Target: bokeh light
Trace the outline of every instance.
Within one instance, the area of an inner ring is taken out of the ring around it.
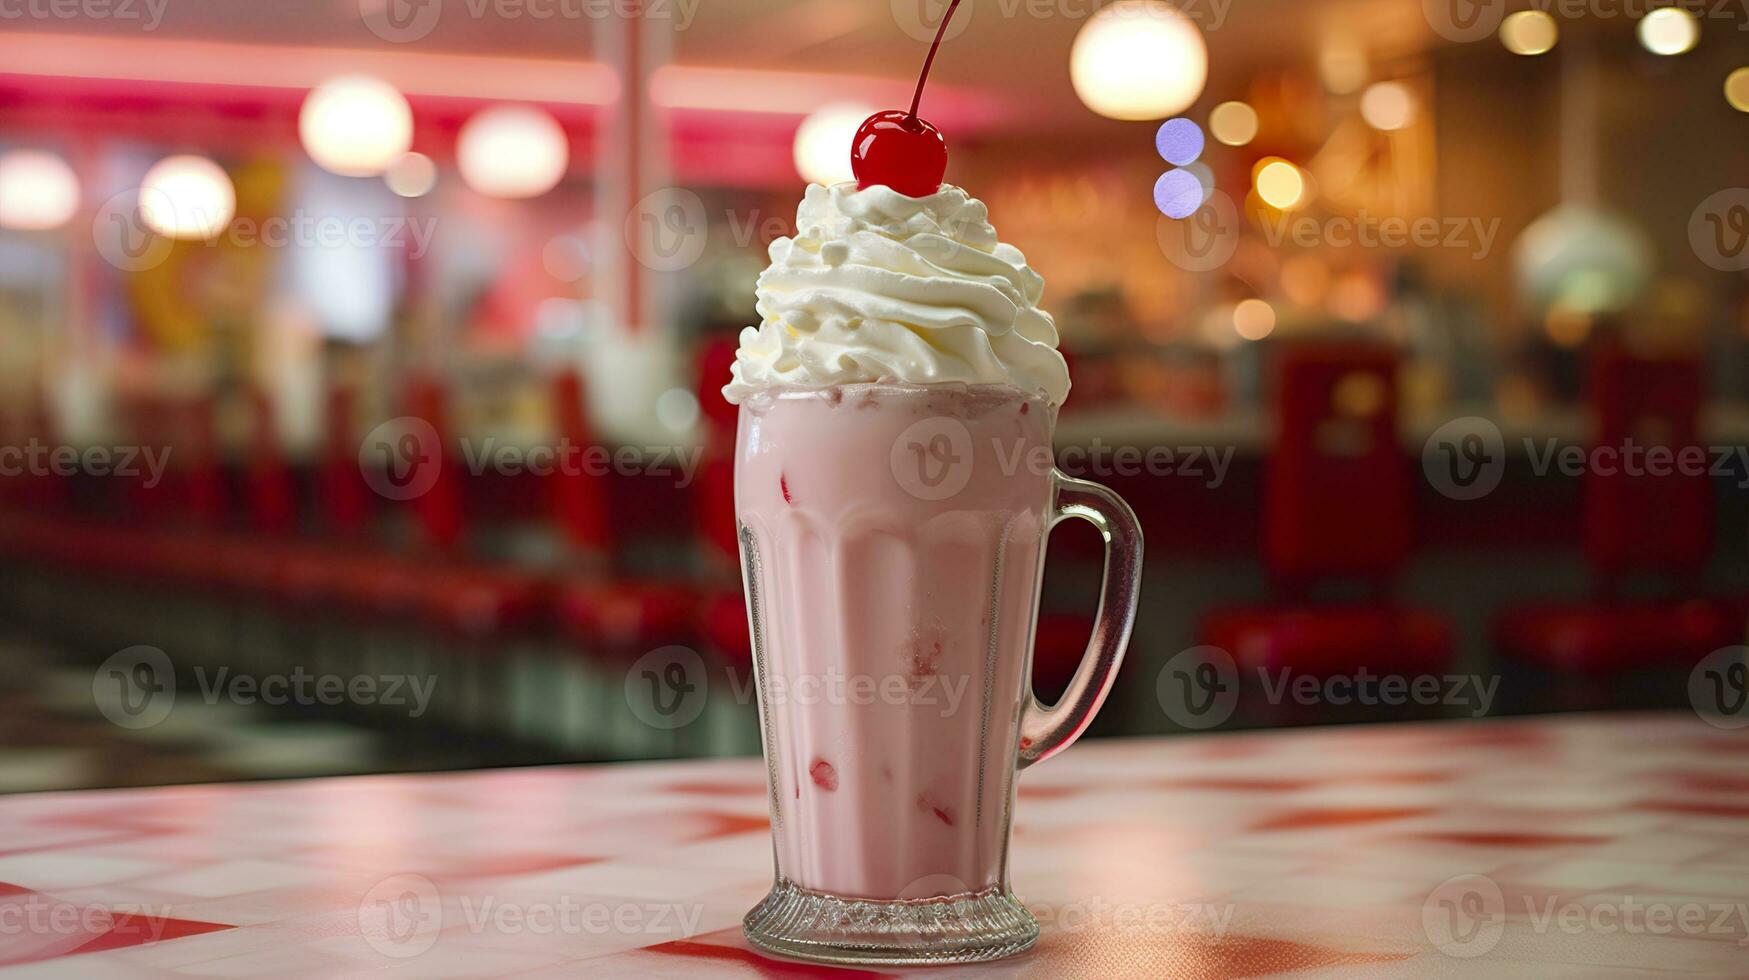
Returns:
[[[1261,163],[1256,172],[1255,187],[1258,196],[1271,207],[1284,210],[1292,208],[1301,203],[1305,193],[1305,179],[1299,168],[1290,162],[1277,158],[1272,158]]]
[[[857,130],[865,119],[876,111],[873,107],[859,103],[833,103],[821,107],[805,118],[797,129],[793,146],[793,159],[797,172],[807,181],[828,185],[852,179],[853,174],[850,159],[851,149]]]
[[[1738,111],[1749,112],[1749,65],[1735,69],[1728,75],[1724,85],[1725,96],[1728,103]]]
[[[1646,50],[1661,56],[1671,56],[1683,54],[1694,48],[1699,39],[1699,23],[1689,11],[1675,7],[1665,7],[1653,10],[1640,20],[1637,26],[1638,39]]]
[[[548,112],[532,106],[503,105],[485,109],[468,120],[458,136],[457,163],[465,182],[477,192],[492,197],[515,199],[536,197],[552,189],[563,178],[569,163],[569,146],[564,130]]]
[[[1216,140],[1228,146],[1242,146],[1251,142],[1257,134],[1259,125],[1257,114],[1251,106],[1241,101],[1228,101],[1215,106],[1209,116],[1209,130]]]
[[[55,153],[38,150],[15,150],[0,156],[0,228],[19,230],[49,230],[65,225],[77,212],[80,196],[77,178],[69,165]]]
[[[1334,94],[1345,95],[1359,90],[1365,83],[1369,69],[1365,52],[1354,39],[1345,37],[1333,40],[1323,46],[1319,55],[1319,72],[1326,89]]]
[[[1554,18],[1544,11],[1532,9],[1516,12],[1504,18],[1499,29],[1499,36],[1504,46],[1513,53],[1524,56],[1536,56],[1550,51],[1557,44],[1559,33],[1558,26]]]
[[[299,112],[299,133],[303,147],[313,160],[325,169],[344,176],[377,176],[409,149],[412,141],[413,121],[410,106],[400,92],[386,82],[366,76],[343,76],[317,86],[305,99]]]
[[[1276,322],[1275,310],[1266,301],[1256,298],[1248,298],[1237,303],[1233,310],[1232,321],[1235,332],[1243,339],[1254,341],[1267,337],[1274,329]]]
[[[417,198],[429,193],[435,186],[437,175],[436,167],[431,158],[421,153],[408,152],[394,161],[384,173],[384,182],[394,194],[408,198]]]
[[[1188,217],[1200,207],[1205,196],[1203,186],[1194,173],[1185,169],[1173,169],[1163,174],[1157,179],[1154,189],[1154,198],[1157,208],[1168,217],[1179,219]]]
[[[1415,102],[1408,88],[1400,82],[1381,82],[1368,87],[1362,95],[1360,107],[1362,118],[1373,128],[1383,131],[1393,131],[1403,128],[1413,121],[1415,114]]]
[[[1164,160],[1178,166],[1184,166],[1196,161],[1204,149],[1205,139],[1202,129],[1189,119],[1178,117],[1163,122],[1156,135],[1156,149]]]
[[[139,203],[141,219],[150,230],[169,238],[185,240],[204,240],[216,235],[228,226],[235,212],[235,190],[230,178],[219,165],[203,157],[192,155],[176,155],[161,160],[149,169],[142,181]]]
[[[1118,0],[1090,16],[1077,35],[1071,50],[1070,73],[1073,87],[1084,104],[1100,115],[1123,120],[1153,119],[1178,113],[1192,104],[1201,93],[1207,77],[1208,49],[1199,28],[1180,10],[1158,0]]]

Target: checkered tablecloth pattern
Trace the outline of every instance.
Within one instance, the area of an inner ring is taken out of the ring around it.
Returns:
[[[1039,946],[1019,959],[946,973],[1043,977],[1426,976],[1538,977],[1749,976],[1749,732],[1719,730],[1690,715],[1617,715],[1088,742],[1022,776],[1012,860],[1014,886],[1045,925]],[[856,975],[763,958],[741,940],[738,920],[771,883],[763,771],[755,759],[712,762],[571,767],[22,796],[0,799],[0,976],[533,976],[650,977]]]

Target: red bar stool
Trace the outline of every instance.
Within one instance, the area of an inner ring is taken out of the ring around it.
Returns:
[[[667,578],[629,577],[615,560],[616,542],[605,477],[579,469],[561,469],[550,478],[548,500],[554,521],[569,547],[571,569],[557,585],[555,611],[561,646],[519,664],[515,715],[518,731],[575,753],[614,758],[660,757],[678,754],[679,732],[650,725],[630,710],[625,688],[627,674],[644,654],[666,647],[686,647],[694,642],[693,612],[698,594],[688,571]],[[555,377],[552,390],[554,418],[560,445],[582,452],[599,444],[588,418],[584,385],[578,372],[569,369]]]
[[[1698,418],[1704,399],[1704,369],[1698,360],[1646,358],[1612,345],[1597,349],[1588,368],[1588,397],[1596,425],[1595,462],[1581,476],[1582,547],[1593,578],[1593,597],[1579,602],[1539,602],[1505,612],[1496,623],[1496,642],[1506,656],[1570,680],[1558,693],[1566,705],[1589,705],[1606,696],[1607,679],[1637,670],[1681,676],[1708,652],[1744,641],[1744,619],[1738,602],[1705,597],[1699,580],[1713,549],[1714,491],[1707,469],[1710,459],[1698,436]],[[1654,473],[1644,468],[1645,450],[1654,448],[1701,461],[1699,468]],[[1627,446],[1640,447],[1641,465],[1624,465],[1621,457]],[[1660,585],[1658,598],[1631,586]]]
[[[1444,670],[1452,659],[1451,628],[1443,616],[1400,605],[1390,596],[1391,581],[1412,552],[1411,474],[1397,437],[1396,355],[1388,349],[1364,343],[1297,343],[1283,351],[1278,372],[1274,441],[1264,478],[1263,553],[1267,569],[1285,598],[1269,605],[1215,611],[1202,621],[1200,643],[1224,649],[1233,659],[1248,695],[1259,670],[1325,678],[1369,673],[1411,676]],[[1362,600],[1314,601],[1309,596],[1319,587],[1334,581],[1359,582],[1370,595]],[[1278,718],[1294,712],[1247,703],[1246,707]]]
[[[436,377],[416,374],[406,386],[406,403],[417,447],[413,457],[395,461],[410,467],[400,475],[413,481],[407,501],[411,545],[400,555],[367,558],[353,565],[365,617],[374,624],[378,641],[369,645],[371,653],[387,653],[386,659],[371,656],[367,662],[384,667],[379,673],[421,674],[437,678],[436,720],[480,732],[497,732],[504,723],[501,711],[504,665],[499,654],[511,646],[528,642],[548,624],[551,607],[550,580],[539,571],[475,561],[465,551],[471,530],[466,498],[466,471],[451,427],[447,393]]]

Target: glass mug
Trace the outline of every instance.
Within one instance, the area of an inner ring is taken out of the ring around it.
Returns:
[[[860,384],[822,390],[779,389],[750,398],[740,409],[735,494],[777,868],[774,889],[743,921],[750,942],[780,954],[839,964],[969,963],[1018,953],[1037,940],[1038,922],[1009,892],[1007,859],[1016,772],[1067,747],[1087,726],[1111,687],[1134,621],[1142,555],[1142,537],[1132,511],[1106,487],[1065,476],[1053,466],[1054,411],[1045,400],[1006,386]],[[1047,707],[1032,694],[1029,681],[1046,535],[1069,516],[1093,522],[1107,542],[1104,583],[1090,645],[1063,698]]]

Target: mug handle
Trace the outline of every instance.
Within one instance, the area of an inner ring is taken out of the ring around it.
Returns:
[[[1138,603],[1144,540],[1134,512],[1120,497],[1104,486],[1052,470],[1053,507],[1047,534],[1065,519],[1080,518],[1096,526],[1105,542],[1104,572],[1097,612],[1088,648],[1061,698],[1053,706],[1040,703],[1028,680],[1020,723],[1018,768],[1026,768],[1070,746],[1088,726],[1112,688],[1132,630]]]

